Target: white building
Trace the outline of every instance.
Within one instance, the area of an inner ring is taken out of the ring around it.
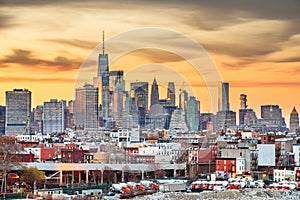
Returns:
[[[177,143],[160,143],[154,146],[142,147],[139,148],[139,150],[138,155],[154,155],[155,157],[155,162],[158,163],[169,163],[174,162],[178,159],[181,154],[181,145]]]
[[[237,157],[236,160],[236,174],[238,175],[240,175],[247,170],[245,170],[246,168],[246,159],[241,157]]]
[[[274,170],[273,174],[274,172],[273,180],[277,182],[288,180],[291,181],[295,181],[295,171],[289,170],[287,170],[283,169],[285,170],[274,169]]]
[[[295,162],[296,167],[297,166],[299,166],[300,162],[300,144],[294,144],[293,146],[293,150]]]

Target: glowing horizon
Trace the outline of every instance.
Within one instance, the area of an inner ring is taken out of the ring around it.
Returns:
[[[106,40],[122,33],[142,27],[153,27],[171,29],[191,38],[204,47],[218,68],[224,81],[230,83],[230,105],[232,110],[238,111],[239,105],[239,95],[243,93],[247,94],[249,107],[253,108],[260,118],[260,105],[273,104],[281,106],[286,122],[294,106],[299,110],[300,62],[300,29],[299,25],[300,17],[300,3],[292,1],[267,0],[263,2],[256,0],[239,2],[235,0],[229,0],[225,2],[215,1],[152,1],[144,0],[140,1],[132,0],[126,2],[120,1],[54,1],[30,1],[25,2],[11,1],[3,2],[0,8],[0,39],[1,43],[0,56],[0,105],[5,105],[5,92],[17,88],[26,88],[32,91],[32,107],[54,98],[69,100],[73,99],[73,93],[78,72],[81,65],[89,54],[102,40],[102,30],[105,30]],[[192,69],[185,70],[187,63],[179,57],[168,52],[145,50],[139,50],[125,55],[117,60],[111,65],[111,69],[119,69],[127,72],[134,67],[152,63],[156,66],[163,66],[180,69],[180,73],[184,74],[195,92],[196,97],[201,101],[201,112],[211,111],[210,99],[208,101],[207,88],[203,81],[196,77]],[[153,73],[157,72],[157,82],[163,86],[166,78],[172,70],[160,70],[155,67],[147,71],[147,77],[137,70],[132,71],[133,75],[127,78],[134,81],[136,76],[152,83]],[[174,75],[176,91],[182,86],[182,81],[177,82]],[[178,41],[170,36],[166,40]],[[161,97],[165,96],[165,91],[161,91]]]

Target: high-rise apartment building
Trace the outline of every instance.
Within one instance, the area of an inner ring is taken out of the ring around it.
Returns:
[[[295,107],[294,107],[290,115],[290,127],[289,127],[291,132],[295,132],[297,128],[298,129],[299,127],[299,118],[298,113]]]
[[[5,134],[19,134],[30,133],[30,124],[31,102],[31,93],[32,92],[27,89],[15,89],[12,91],[6,91],[6,109],[5,130]]]
[[[156,79],[157,78],[154,78],[153,83],[151,89],[151,106],[150,104],[151,108],[153,105],[159,104],[159,92],[158,85]]]
[[[6,134],[5,133],[5,110],[6,110],[5,106],[0,106],[0,135]]]
[[[43,132],[45,134],[58,133],[62,133],[67,127],[67,117],[66,112],[67,110],[66,101],[62,100],[58,101],[57,99],[52,99],[48,102],[44,102],[44,106],[43,109],[44,113]]]
[[[220,82],[222,83],[219,83],[218,90],[218,111],[226,111],[230,110],[229,97],[229,83],[224,82]]]
[[[175,98],[176,100],[175,93],[175,87],[174,82],[168,82],[167,97],[169,99],[172,106],[175,106],[176,101]]]
[[[82,88],[78,88],[76,89],[75,100],[75,116],[76,126],[83,129],[87,130],[92,129],[97,129],[98,127],[98,88],[97,88],[90,84],[85,84]]]
[[[197,99],[193,96],[191,96],[187,102],[186,117],[187,124],[190,131],[197,131],[199,130],[200,116],[200,101],[196,100]]]

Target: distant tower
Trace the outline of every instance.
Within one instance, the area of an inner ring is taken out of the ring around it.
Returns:
[[[247,104],[247,95],[245,94],[240,94],[240,109],[247,109],[248,105]]]
[[[170,82],[168,83],[167,98],[170,99],[171,105],[174,106],[175,106],[175,87],[174,82]]]
[[[84,128],[85,130],[98,128],[98,88],[94,87],[94,86],[89,84],[85,84],[82,88],[76,88],[75,101],[75,116],[76,126],[80,128]]]
[[[260,124],[265,125],[265,131],[285,131],[286,129],[286,125],[285,120],[282,115],[282,111],[280,107],[277,105],[262,105],[261,108],[261,118],[259,122]]]
[[[192,96],[191,96],[187,102],[186,117],[187,124],[190,131],[197,131],[199,130],[200,116],[200,101],[196,100],[196,98]]]
[[[218,89],[218,111],[226,111],[230,110],[229,99],[229,83],[221,82],[220,83]]]
[[[157,78],[154,78],[151,90],[151,107],[154,105],[159,104],[159,94],[158,85],[156,79]]]
[[[31,132],[34,133],[43,133],[43,105],[37,105],[35,109],[34,107],[31,113]]]
[[[132,110],[131,113],[137,113],[138,119],[138,124],[143,128],[145,127],[146,119],[146,114],[148,111],[148,82],[134,82],[130,84],[131,92],[132,95],[134,95],[134,102],[131,101],[131,109],[135,109],[136,107],[136,111]]]
[[[290,132],[295,132],[298,127],[299,129],[299,118],[298,113],[295,107],[294,107],[290,115]]]
[[[32,92],[27,89],[15,89],[12,91],[6,91],[6,109],[5,130],[5,134],[24,134],[28,124],[28,120],[30,116],[31,112],[31,93]]]
[[[99,54],[98,59],[98,77],[100,80],[101,89],[99,88],[101,92],[101,97],[102,111],[102,115],[105,119],[109,117],[110,110],[109,112],[110,100],[109,81],[109,71],[108,54],[105,54],[104,37],[104,32],[103,30],[102,49],[102,54]]]
[[[120,83],[120,81],[119,79],[115,87],[115,89],[113,95],[113,114],[114,118],[118,123],[119,126],[121,124],[121,120],[123,112],[123,90]]]
[[[179,97],[179,107],[184,113],[186,110],[187,102],[188,98],[188,94],[186,90],[184,90],[180,92]]]

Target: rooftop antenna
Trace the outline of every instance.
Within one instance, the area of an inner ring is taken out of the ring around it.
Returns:
[[[104,54],[104,49],[105,51],[104,44],[104,29],[103,31],[102,44],[103,56]]]

